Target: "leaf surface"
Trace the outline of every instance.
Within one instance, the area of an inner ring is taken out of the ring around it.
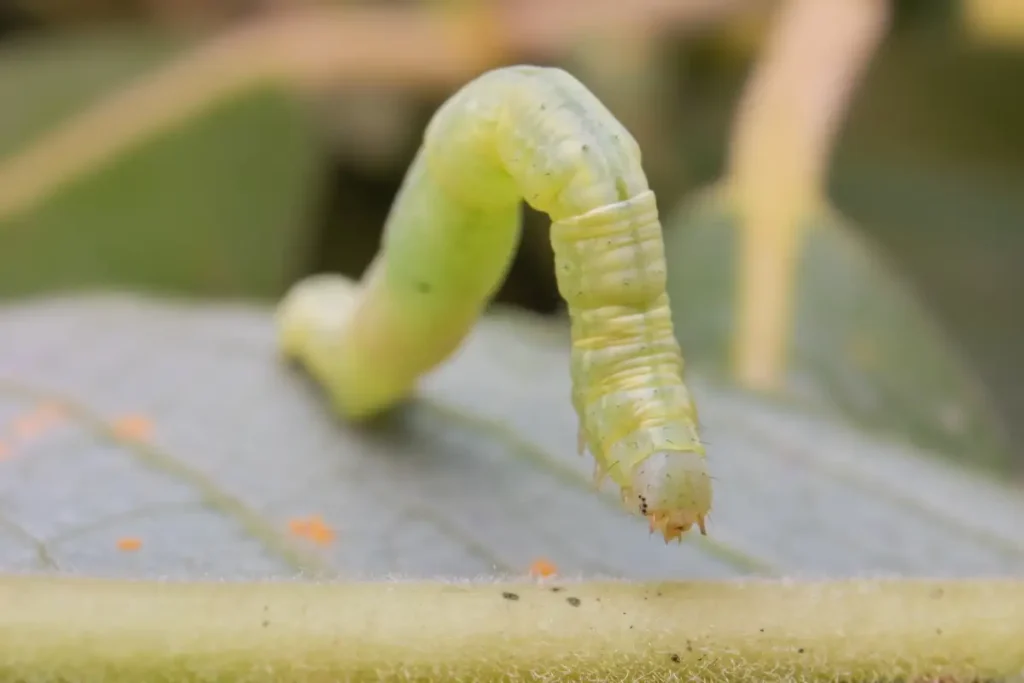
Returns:
[[[669,546],[648,535],[645,521],[622,512],[611,489],[596,493],[589,484],[591,462],[575,454],[576,421],[569,400],[567,329],[503,311],[485,318],[457,356],[424,381],[420,397],[375,424],[356,428],[332,419],[315,387],[276,356],[272,317],[267,309],[225,304],[197,305],[112,295],[41,299],[0,309],[0,567],[7,571],[59,571],[124,577],[239,578],[302,576],[384,577],[469,577],[522,574],[540,557],[556,565],[562,576],[653,578],[756,575],[847,576],[868,573],[950,576],[1024,573],[1024,502],[1020,493],[896,443],[868,437],[828,419],[761,402],[694,375],[691,383],[701,410],[717,496],[707,539],[693,536]]]

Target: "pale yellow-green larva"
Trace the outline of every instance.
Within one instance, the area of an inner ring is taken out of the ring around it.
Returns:
[[[300,362],[328,392],[340,414],[353,420],[370,417],[412,394],[418,378],[445,360],[460,344],[503,281],[520,238],[521,200],[549,215],[559,291],[567,303],[571,321],[572,402],[579,419],[579,452],[588,449],[596,461],[595,482],[607,476],[619,486],[626,508],[649,519],[652,532],[659,531],[667,541],[680,537],[696,524],[703,534],[713,495],[694,404],[683,380],[683,357],[674,334],[666,288],[666,266],[658,208],[642,168],[640,149],[632,136],[585,86],[562,69],[515,65],[485,73],[454,94],[434,115],[386,223],[382,248],[358,287],[341,276],[318,275],[297,284],[279,306],[282,351]]]

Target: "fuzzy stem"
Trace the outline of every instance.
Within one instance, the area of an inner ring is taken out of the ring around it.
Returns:
[[[34,683],[63,680],[143,683],[147,681],[288,681],[292,683],[345,680],[663,680],[674,676],[715,681],[934,679],[952,680],[1005,679],[1024,671],[1024,580],[925,581],[921,580],[856,580],[819,583],[768,582],[563,583],[559,584],[406,582],[376,583],[164,583],[40,577],[0,577],[0,678]]]

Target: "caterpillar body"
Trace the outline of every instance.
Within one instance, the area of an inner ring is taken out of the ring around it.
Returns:
[[[579,451],[593,454],[597,484],[607,477],[619,485],[625,507],[646,518],[668,543],[696,525],[703,533],[713,497],[694,404],[683,381],[683,357],[675,337],[666,290],[666,265],[658,207],[641,165],[641,152],[633,137],[583,84],[562,69],[514,65],[485,73],[451,96],[433,116],[388,218],[381,249],[358,289],[339,276],[315,276],[297,284],[278,307],[283,352],[301,361],[326,388],[341,414],[354,419],[378,413],[411,393],[418,378],[444,360],[457,348],[505,277],[520,236],[520,200],[549,215],[558,289],[567,303],[571,322],[571,400],[579,420]]]

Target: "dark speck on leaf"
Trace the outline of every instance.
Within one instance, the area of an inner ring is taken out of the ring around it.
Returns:
[[[423,293],[425,294],[430,292],[432,288],[430,284],[426,282],[416,282],[416,288],[419,293]]]
[[[798,648],[798,653],[800,653],[801,654],[805,652],[805,649],[801,647],[802,648]]]
[[[557,592],[555,593],[565,590],[561,587],[557,586],[554,586],[550,588],[551,593],[552,592]]]
[[[943,589],[939,588],[931,590],[930,597],[934,599],[939,599],[943,597],[944,593]]]
[[[581,602],[579,598],[575,597],[566,597],[566,602],[572,606],[576,607],[580,606]]]
[[[670,656],[671,661],[675,663],[680,663],[681,659],[679,655],[673,652]]]
[[[519,595],[515,593],[511,592],[503,592],[502,597],[507,600],[511,600],[514,601],[519,600]]]
[[[262,623],[262,627],[266,629],[269,625],[269,621],[268,620],[264,620]]]

